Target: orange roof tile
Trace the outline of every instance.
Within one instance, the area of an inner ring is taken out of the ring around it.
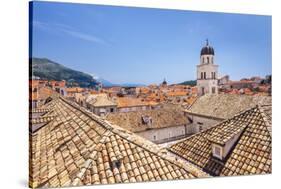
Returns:
[[[143,101],[139,98],[125,97],[118,97],[117,100],[117,107],[121,108],[123,107],[127,107],[142,106],[147,106],[150,104],[148,103]]]
[[[66,88],[67,93],[79,93],[84,91],[84,89],[79,87],[72,87],[70,88]]]
[[[173,91],[175,92],[171,91],[167,93],[167,96],[173,97],[176,96],[186,96],[188,93],[185,91]]]

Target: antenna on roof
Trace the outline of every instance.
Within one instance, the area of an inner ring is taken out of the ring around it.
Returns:
[[[206,46],[210,45],[209,44],[208,37],[206,40]]]

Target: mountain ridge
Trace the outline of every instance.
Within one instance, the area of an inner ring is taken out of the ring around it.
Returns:
[[[41,78],[39,79],[54,80],[65,80],[67,83],[67,85],[74,85],[78,84],[81,87],[94,87],[99,83],[89,74],[87,74],[81,71],[78,71],[67,67],[61,64],[51,60],[47,58],[40,58],[34,57],[29,59],[30,69],[30,77],[35,76]]]

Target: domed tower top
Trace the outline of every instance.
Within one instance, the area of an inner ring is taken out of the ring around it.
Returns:
[[[209,43],[207,38],[206,42],[206,46],[204,46],[201,50],[201,55],[200,53],[201,57],[203,55],[214,55],[214,51],[213,47],[209,46]]]
[[[162,85],[167,85],[167,82],[165,78],[164,79],[162,83]]]

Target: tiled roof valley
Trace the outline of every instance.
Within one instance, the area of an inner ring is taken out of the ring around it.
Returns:
[[[202,176],[199,171],[184,164],[184,162],[178,161],[168,155],[156,145],[134,134],[108,122],[72,102],[61,97],[52,100],[49,105],[54,104],[52,108],[57,117],[50,122],[30,137],[31,152],[30,183],[30,187],[46,186],[51,187],[77,185],[99,184],[126,182],[132,182],[174,179],[192,178]],[[115,159],[123,162],[119,168],[110,169],[110,165]],[[136,166],[136,162],[139,166],[132,169],[129,167]]]

